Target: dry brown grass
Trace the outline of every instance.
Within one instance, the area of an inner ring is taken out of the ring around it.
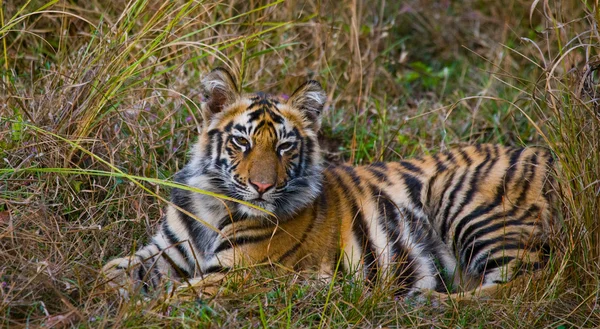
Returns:
[[[598,42],[598,5],[581,1],[441,1],[437,4],[426,0],[358,2],[283,1],[279,2],[241,1],[54,1],[44,8],[44,1],[1,2],[0,59],[0,327],[44,326],[49,327],[241,327],[375,326],[438,327],[597,327],[600,323],[598,305],[600,238],[600,119],[595,68]],[[318,78],[330,93],[323,134],[333,158],[356,163],[403,158],[466,143],[540,144],[552,147],[561,163],[560,175],[562,226],[552,263],[535,282],[501,300],[483,301],[441,309],[411,305],[377,289],[369,290],[345,277],[334,284],[329,298],[325,288],[295,275],[278,277],[262,272],[260,280],[229,287],[229,292],[212,299],[170,304],[158,299],[138,303],[121,301],[103,291],[98,271],[107,259],[130,252],[146,241],[160,219],[168,189],[160,184],[142,183],[145,189],[125,177],[95,175],[96,170],[169,180],[186,160],[186,151],[194,140],[200,116],[198,112],[200,74],[221,64],[239,73],[245,89],[287,93],[307,78]]]

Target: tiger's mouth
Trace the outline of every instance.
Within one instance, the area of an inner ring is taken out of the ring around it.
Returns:
[[[257,198],[250,200],[248,202],[254,205],[262,208],[266,208],[268,206],[274,205],[272,204],[275,202],[266,200],[261,197],[257,197]]]
[[[262,205],[270,203],[261,198],[256,198],[246,201],[248,202],[255,205],[259,206]]]
[[[245,195],[241,194],[243,195],[238,195],[239,200],[241,200],[251,204],[259,207],[263,207],[274,204],[276,200],[273,198],[266,197],[263,195]]]
[[[269,213],[273,213],[276,210],[274,202],[267,201],[261,198],[259,199],[254,199],[245,201],[256,207],[247,206],[249,205],[239,204],[238,209],[243,213],[247,215],[259,217],[264,217],[269,215]]]

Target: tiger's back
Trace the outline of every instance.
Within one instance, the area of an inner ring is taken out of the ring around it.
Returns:
[[[552,159],[547,151],[535,148],[519,149],[488,145],[470,146],[431,156],[397,162],[379,163],[356,167],[345,165],[323,168],[317,138],[320,116],[326,97],[319,84],[313,81],[303,85],[286,101],[261,93],[242,95],[235,90],[237,84],[228,72],[216,69],[203,80],[207,101],[203,105],[205,125],[188,164],[175,176],[178,182],[247,202],[239,203],[181,189],[172,190],[172,202],[158,232],[149,244],[132,256],[113,260],[103,268],[107,276],[118,285],[128,284],[121,279],[128,278],[145,286],[156,286],[162,278],[201,282],[208,276],[226,273],[233,268],[244,265],[276,263],[297,270],[310,270],[329,276],[338,267],[374,283],[384,279],[394,280],[399,295],[428,290],[447,291],[448,281],[471,277],[488,287],[508,281],[525,270],[541,267],[546,246],[545,234],[552,220],[548,183]],[[458,289],[472,289],[465,285]]]
[[[417,249],[416,255],[436,260],[428,263],[423,261],[417,276],[437,278],[436,289],[440,290],[440,284],[460,284],[462,289],[470,289],[469,283],[488,286],[509,281],[522,272],[539,269],[544,263],[548,250],[548,233],[552,231],[553,222],[552,201],[552,157],[548,150],[540,148],[513,148],[485,144],[455,149],[431,156],[397,162],[381,163],[356,168],[347,166],[327,170],[326,188],[333,189],[345,207],[356,209],[342,218],[354,229],[343,245],[352,245],[352,238],[361,237],[363,243],[352,246],[353,251],[369,245],[354,263],[372,253],[384,257],[376,262],[362,262],[367,267],[381,267],[391,261],[388,250],[403,232],[410,232],[404,243],[406,249]],[[366,240],[361,229],[356,229],[357,222],[364,221],[371,226]],[[440,282],[440,271],[446,274],[445,282]],[[434,268],[435,264],[441,264],[441,268]]]

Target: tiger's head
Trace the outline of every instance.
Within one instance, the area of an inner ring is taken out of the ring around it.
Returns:
[[[201,174],[196,181],[199,187],[251,203],[275,214],[280,218],[285,219],[315,200],[321,189],[322,160],[317,138],[322,110],[326,100],[326,94],[319,83],[311,80],[303,84],[286,100],[263,93],[242,94],[237,91],[237,83],[231,74],[223,68],[217,68],[202,79],[203,96],[202,111],[204,120],[203,129],[192,158],[191,166],[197,168]],[[266,216],[266,213],[239,203],[229,203],[230,208],[239,214],[247,216]]]

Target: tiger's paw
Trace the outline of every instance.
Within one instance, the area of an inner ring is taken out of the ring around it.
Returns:
[[[188,280],[176,289],[176,294],[181,296],[186,295],[194,295],[198,297],[207,297],[214,296],[222,289],[223,283],[227,275],[223,273],[212,273],[210,274]]]
[[[449,299],[448,300],[449,294],[442,293],[429,289],[419,289],[421,290],[416,290],[410,293],[405,297],[405,301],[410,305],[416,307],[425,306],[432,307],[438,309],[442,309],[446,308],[450,306]]]
[[[105,279],[104,283],[108,286],[110,290],[116,290],[122,298],[128,299],[130,295],[139,285],[140,281],[135,279],[136,274],[140,273],[141,262],[138,256],[126,256],[128,257],[117,258],[110,261],[102,268],[102,273]]]

